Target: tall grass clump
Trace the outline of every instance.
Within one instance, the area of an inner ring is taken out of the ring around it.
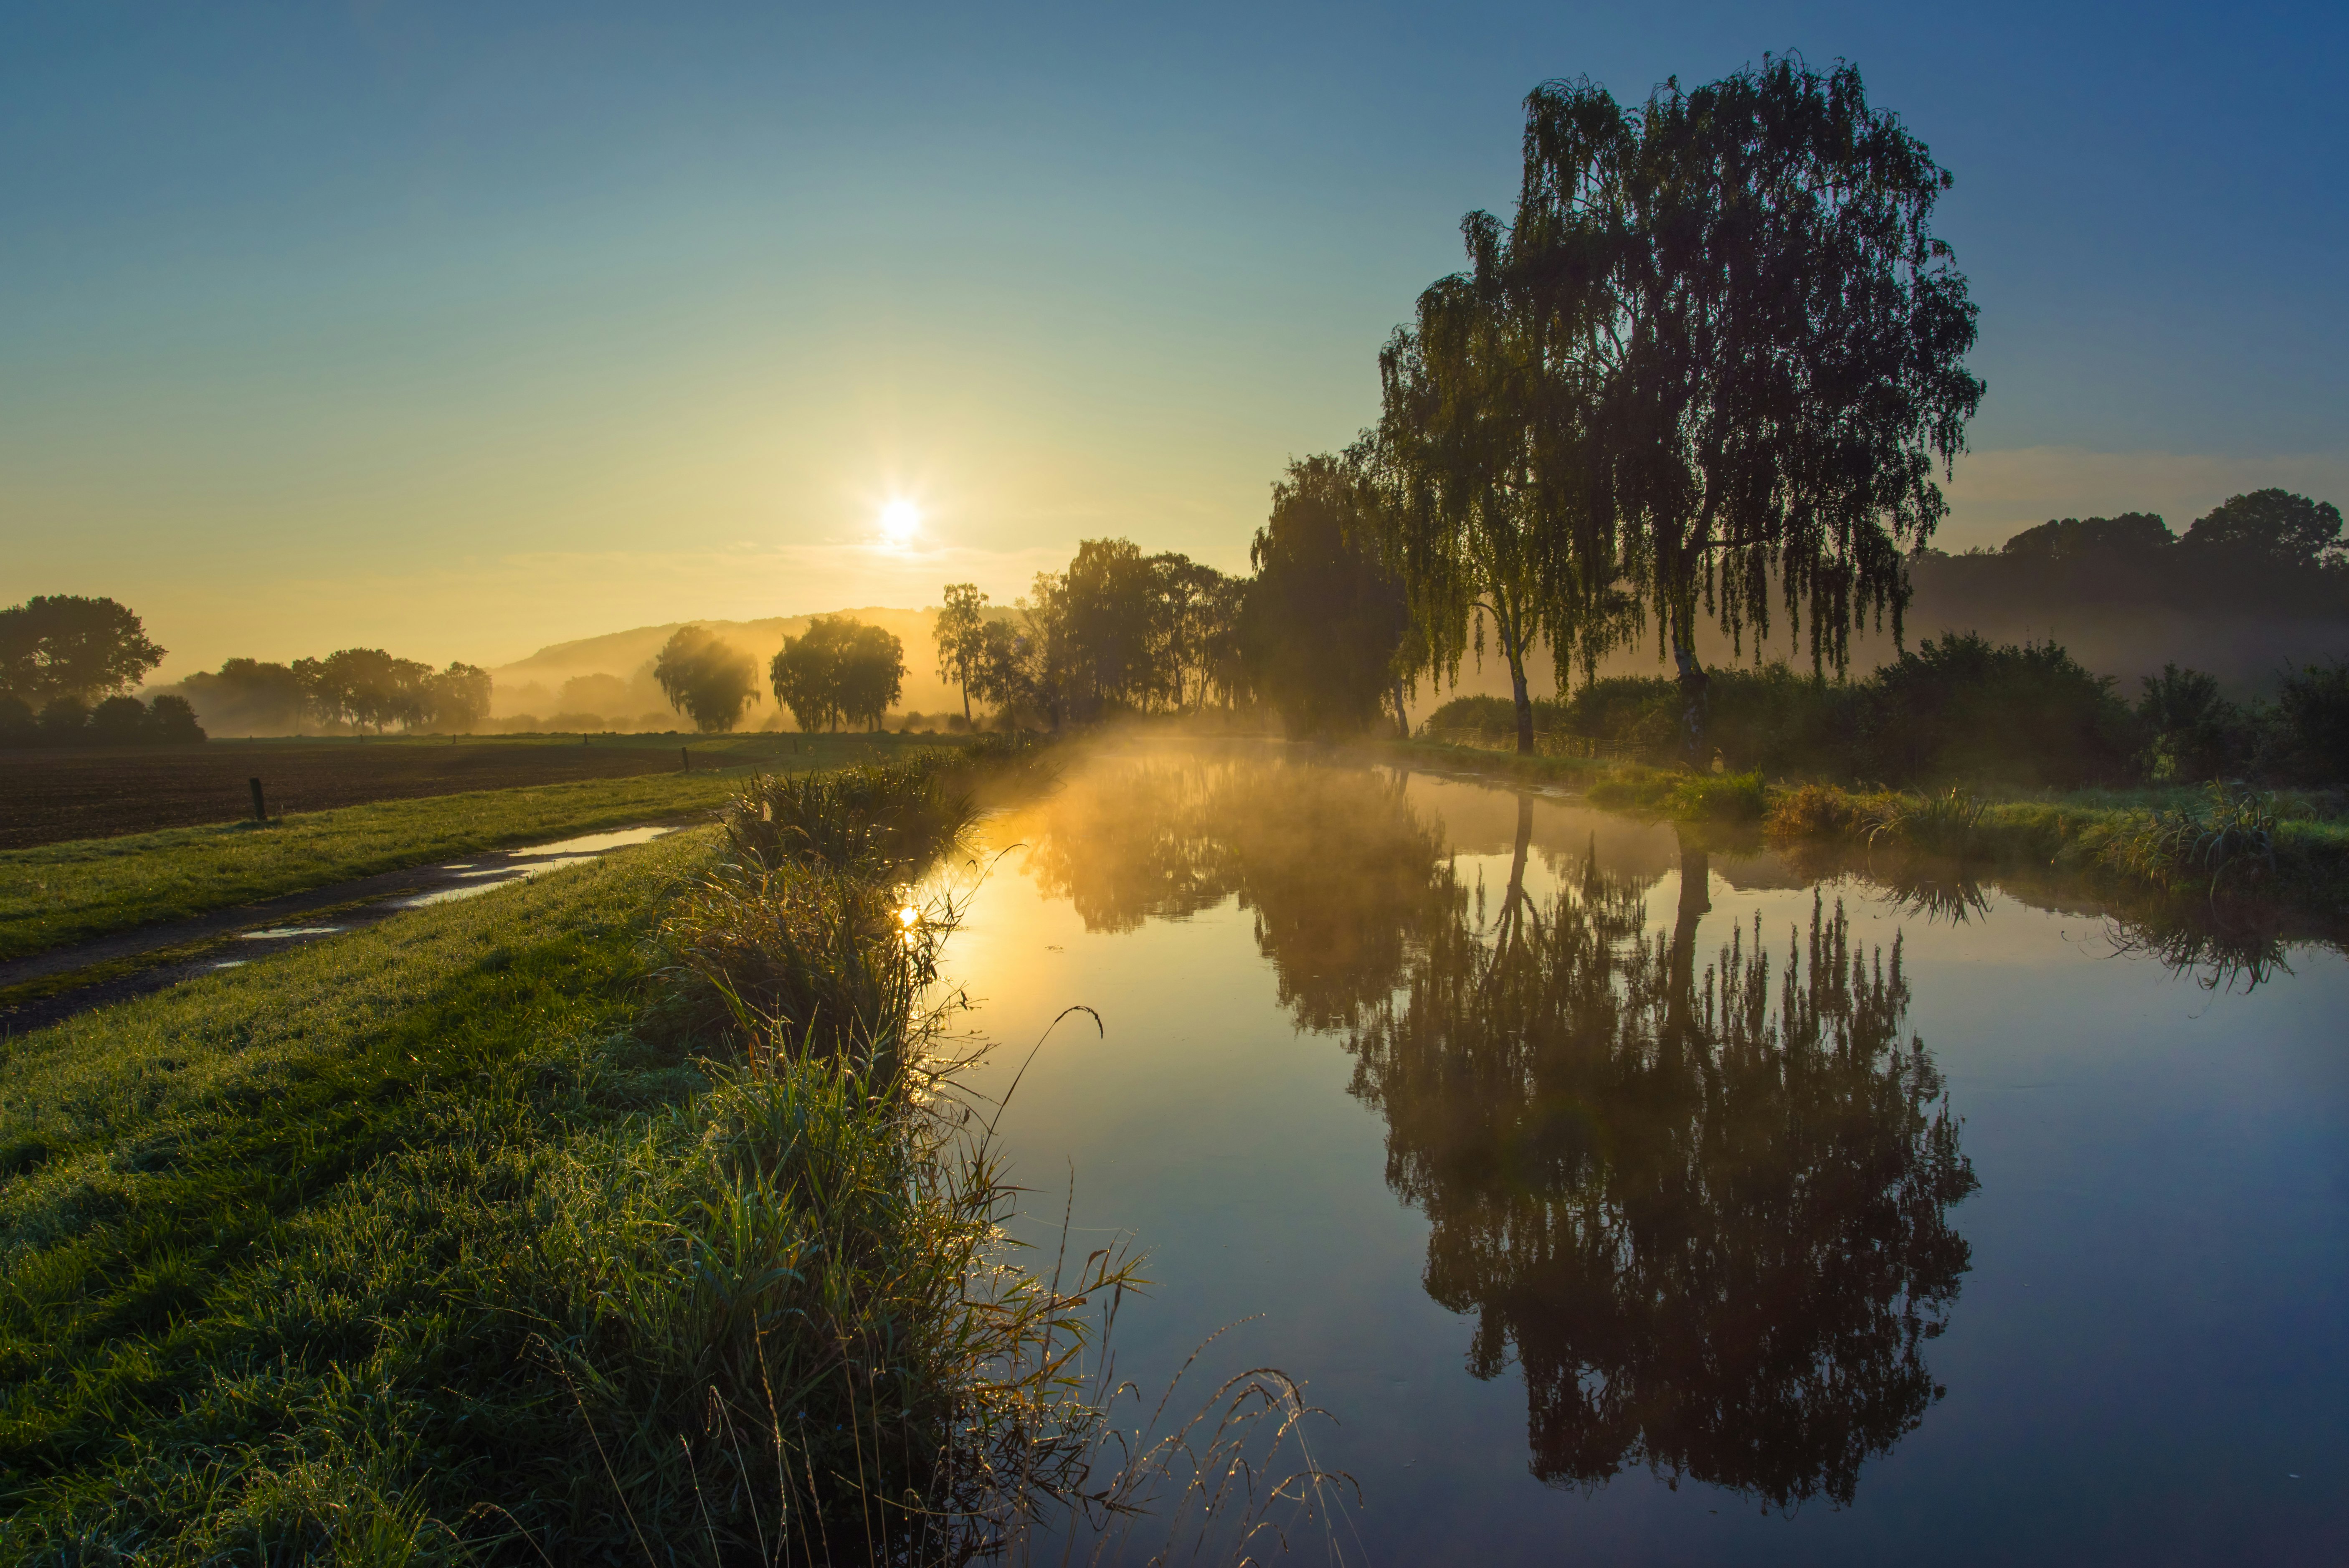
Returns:
[[[824,772],[760,776],[730,803],[725,815],[730,842],[737,861],[772,872],[784,867],[818,868],[882,882],[906,879],[961,841],[978,818],[982,788],[1017,788],[1046,774],[1040,748],[1018,734],[989,737],[961,749],[929,748],[895,760]]]
[[[1672,814],[1686,820],[1747,821],[1762,820],[1768,808],[1767,789],[1759,770],[1744,773],[1713,775],[1697,774],[1682,779],[1674,787],[1670,799]]]
[[[1928,853],[1963,857],[1972,851],[1986,806],[1963,788],[1953,787],[1910,800],[1902,799],[1870,831],[1871,838],[1887,832]]]
[[[902,1052],[879,1048],[815,1054],[772,1048],[716,1073],[712,1089],[691,1106],[571,1171],[549,1243],[509,1296],[544,1324],[530,1348],[573,1405],[561,1466],[608,1484],[607,1549],[663,1562],[961,1563],[999,1546],[1044,1506],[1084,1489],[1100,1420],[1078,1357],[1092,1337],[1082,1308],[1110,1305],[1130,1281],[1121,1261],[1096,1253],[1066,1283],[1004,1264],[999,1234],[1011,1191],[952,1102],[907,1092]]]
[[[2106,839],[2097,852],[2098,863],[2138,881],[2168,890],[2197,885],[2214,898],[2225,884],[2239,884],[2276,875],[2278,816],[2273,799],[2266,794],[2210,783],[2201,810],[2157,810]]]
[[[1130,1481],[1089,1487],[1107,1395],[1081,1375],[1094,1306],[1107,1316],[1134,1279],[1125,1261],[1097,1251],[1068,1284],[1007,1264],[999,1231],[1013,1195],[936,1047],[956,999],[928,1000],[955,910],[945,897],[919,904],[906,882],[965,841],[978,816],[977,769],[1036,769],[1026,747],[996,746],[978,754],[935,753],[827,776],[760,780],[729,813],[730,850],[662,923],[674,993],[687,1026],[733,1047],[691,1120],[696,1187],[667,1208],[679,1215],[668,1250],[619,1260],[607,1284],[582,1288],[629,1329],[613,1355],[575,1352],[580,1387],[595,1386],[630,1459],[614,1476],[660,1477],[652,1500],[691,1525],[688,1492],[717,1562],[755,1547],[764,1561],[957,1563],[999,1550],[1050,1509],[1123,1508]],[[657,1234],[658,1224],[597,1224],[596,1234]]]

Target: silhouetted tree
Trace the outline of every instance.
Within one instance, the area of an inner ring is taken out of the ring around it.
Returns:
[[[985,636],[981,696],[999,707],[1007,717],[1026,713],[1042,720],[1055,732],[1070,716],[1072,698],[1081,689],[1083,660],[1072,636],[1070,596],[1063,574],[1040,572],[1032,581],[1030,593],[1016,601],[1013,622],[989,622]]]
[[[455,733],[472,733],[487,717],[492,696],[492,679],[485,669],[454,661],[446,669],[424,681],[423,720],[440,731]]]
[[[371,728],[379,733],[394,723],[412,727],[421,723],[429,712],[434,671],[423,662],[397,657],[381,649],[350,648],[337,651],[323,659],[297,659],[291,668],[304,687],[308,706],[322,717]]]
[[[1984,388],[1961,365],[1976,336],[1976,307],[1930,216],[1951,180],[1892,114],[1868,105],[1857,69],[1844,64],[1824,76],[1795,59],[1776,59],[1690,91],[1668,82],[1631,114],[1588,81],[1546,83],[1527,98],[1525,176],[1511,262],[1529,296],[1555,302],[1544,362],[1596,381],[1598,401],[1588,452],[1603,479],[1628,572],[1654,607],[1683,686],[1689,753],[1703,751],[1705,680],[1693,641],[1701,611],[1739,641],[1746,625],[1765,635],[1773,591],[1809,637],[1814,664],[1845,667],[1850,629],[1889,608],[1897,638],[1908,593],[1902,552],[1927,539],[1948,509],[1933,473],[1955,456]]]
[[[302,678],[287,665],[240,657],[227,659],[216,673],[197,673],[179,684],[207,727],[240,734],[291,734],[298,729],[307,700]]]
[[[656,658],[652,676],[673,708],[691,718],[698,731],[707,734],[731,731],[756,699],[756,666],[751,657],[706,628],[688,624],[671,634]]]
[[[86,738],[89,714],[88,706],[77,696],[62,695],[51,698],[41,707],[36,721],[41,740],[49,744],[68,744]]]
[[[1630,627],[1604,508],[1588,467],[1588,374],[1549,362],[1543,315],[1512,282],[1507,237],[1495,219],[1475,211],[1463,224],[1473,271],[1441,280],[1420,295],[1413,326],[1398,329],[1381,356],[1382,410],[1374,451],[1395,495],[1382,512],[1384,559],[1403,583],[1426,667],[1453,679],[1472,644],[1481,662],[1487,629],[1510,676],[1520,753],[1535,748],[1527,665],[1537,643],[1547,639],[1561,675],[1577,657],[1587,668]]]
[[[1106,703],[1121,700],[1142,706],[1154,683],[1151,657],[1156,612],[1152,568],[1134,543],[1120,540],[1083,540],[1062,578],[1072,711],[1081,718],[1092,718]]]
[[[134,696],[118,696],[104,699],[91,710],[88,720],[89,738],[101,744],[119,745],[138,743],[147,738],[148,711],[145,704]]]
[[[0,693],[14,696],[36,709],[57,696],[72,696],[85,704],[128,689],[162,661],[166,651],[148,639],[139,615],[110,598],[47,594],[0,611]]]
[[[988,597],[973,583],[947,584],[934,628],[940,680],[952,680],[962,692],[965,722],[971,721],[970,699],[974,683],[981,669],[985,653],[986,617],[983,611]]]
[[[849,627],[845,617],[813,616],[806,632],[796,637],[787,636],[770,664],[770,683],[779,704],[790,710],[802,731],[837,730],[841,717],[842,679],[839,665],[844,654]]]
[[[851,616],[813,617],[805,634],[787,639],[771,665],[770,676],[778,701],[790,708],[802,729],[836,728],[843,720],[877,729],[886,710],[900,694],[905,671],[901,641],[885,629],[866,625]]]
[[[39,734],[36,718],[31,707],[21,698],[13,695],[0,694],[0,746],[26,746],[37,739]]]
[[[861,722],[873,731],[881,728],[886,709],[899,698],[905,671],[901,639],[885,629],[850,621],[851,630],[837,667],[841,682],[839,710],[850,722]]]
[[[2182,542],[2194,552],[2230,552],[2286,568],[2312,568],[2340,555],[2343,519],[2339,508],[2273,487],[2231,497],[2191,526]]]
[[[148,729],[151,739],[163,744],[187,744],[202,742],[207,738],[191,703],[184,697],[168,693],[156,696],[148,705]]]
[[[2161,516],[2149,513],[2125,513],[2114,518],[2056,519],[2016,533],[2001,547],[2003,554],[2035,562],[2085,561],[2121,556],[2139,556],[2166,549],[2177,542]]]
[[[1342,459],[1324,455],[1291,462],[1287,478],[1274,486],[1272,512],[1250,547],[1257,575],[1247,591],[1238,638],[1252,690],[1277,707],[1291,735],[1347,734],[1375,723],[1397,676],[1396,660],[1410,621],[1402,585],[1381,565],[1377,542],[1379,496],[1355,466]]]
[[[1151,650],[1149,661],[1154,675],[1152,697],[1162,696],[1179,713],[1195,701],[1203,705],[1216,685],[1215,668],[1228,639],[1229,625],[1239,601],[1232,579],[1219,570],[1173,552],[1149,557]]]

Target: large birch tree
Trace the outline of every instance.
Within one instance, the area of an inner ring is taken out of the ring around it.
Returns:
[[[1630,112],[1588,81],[1546,83],[1528,98],[1524,183],[1511,256],[1519,289],[1573,346],[1552,358],[1602,391],[1587,450],[1601,469],[1626,567],[1657,617],[1686,695],[1686,748],[1692,759],[1703,752],[1705,679],[1694,642],[1701,619],[1712,619],[1742,648],[1744,634],[1767,637],[1774,595],[1808,643],[1815,667],[1847,667],[1851,630],[1889,612],[1897,641],[1908,593],[1904,555],[1928,540],[1948,509],[1940,487],[1984,390],[1961,363],[1976,338],[1976,307],[1930,215],[1952,179],[1891,113],[1868,105],[1857,69],[1845,63],[1824,74],[1786,57],[1689,91],[1670,81]]]

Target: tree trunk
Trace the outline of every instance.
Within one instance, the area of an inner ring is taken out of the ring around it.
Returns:
[[[1681,743],[1683,759],[1692,768],[1702,771],[1708,760],[1707,741],[1709,727],[1709,678],[1692,648],[1674,646],[1674,655],[1683,706]]]
[[[1402,683],[1399,680],[1394,683],[1392,691],[1401,738],[1404,741],[1410,740],[1412,733]]]
[[[973,724],[968,679],[967,676],[961,688],[964,706],[967,728],[971,727]]]
[[[1527,681],[1525,672],[1522,654],[1513,644],[1507,652],[1516,712],[1517,753],[1531,756],[1535,752],[1533,716]]]

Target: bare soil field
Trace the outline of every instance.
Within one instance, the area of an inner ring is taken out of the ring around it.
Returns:
[[[647,744],[468,740],[458,742],[394,741],[214,741],[182,748],[139,750],[27,748],[0,750],[0,848],[11,849],[234,820],[252,814],[248,779],[262,778],[270,814],[324,810],[382,800],[679,770],[678,743]],[[747,759],[720,752],[709,755],[713,765]]]

